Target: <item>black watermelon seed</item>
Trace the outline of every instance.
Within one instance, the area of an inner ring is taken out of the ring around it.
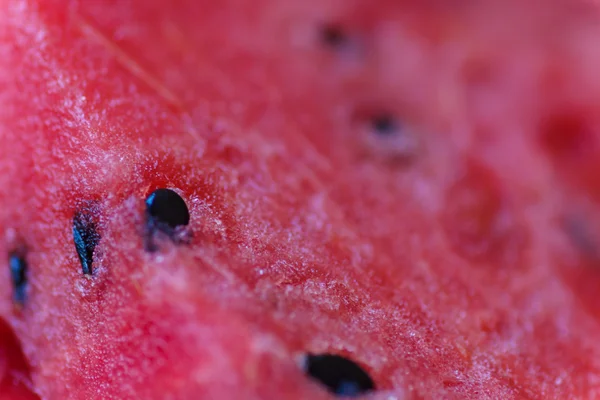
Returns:
[[[305,368],[308,375],[322,384],[331,392],[341,396],[348,396],[352,397],[372,391],[375,387],[374,383],[366,371],[354,362],[342,356],[330,354],[316,355],[308,354],[306,360]]]
[[[16,253],[14,253],[9,256],[9,263],[13,288],[13,298],[15,302],[21,304],[21,305],[25,302],[27,285],[27,264],[24,258]]]
[[[333,48],[340,48],[348,43],[349,39],[344,31],[340,26],[333,24],[327,24],[321,27],[320,36],[322,42],[327,46]]]
[[[374,116],[371,120],[371,124],[373,132],[379,135],[384,136],[390,136],[396,133],[399,129],[399,125],[397,121],[393,116],[389,114],[384,113]]]
[[[91,275],[93,271],[92,269],[93,257],[94,251],[100,240],[100,236],[97,231],[97,226],[94,220],[94,214],[87,210],[77,212],[73,219],[73,236],[76,249],[82,268],[83,275]]]
[[[146,206],[148,218],[148,222],[152,228],[156,228],[170,234],[176,227],[189,225],[190,215],[186,204],[179,194],[172,190],[163,188],[156,190],[150,194],[146,200]]]

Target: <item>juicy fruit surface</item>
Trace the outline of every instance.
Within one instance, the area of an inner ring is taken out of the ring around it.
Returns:
[[[0,398],[87,399],[327,399],[333,396],[303,373],[299,359],[305,354],[335,353],[349,357],[364,367],[376,385],[372,399],[453,398],[551,399],[592,398],[600,394],[598,238],[598,135],[600,14],[589,4],[570,1],[337,1],[60,1],[8,0],[0,4],[0,254],[5,254],[1,296]],[[174,188],[189,205],[189,242],[178,243],[161,236],[154,252],[144,247],[145,198],[157,188]],[[73,241],[73,216],[82,210],[92,214],[99,239],[93,253],[92,275],[85,278]],[[8,257],[23,248],[28,265],[26,299],[21,307],[15,306]]]

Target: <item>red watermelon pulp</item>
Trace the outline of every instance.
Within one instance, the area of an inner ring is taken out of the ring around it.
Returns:
[[[106,1],[4,0],[0,6],[0,266],[0,399],[191,399],[334,399],[345,391],[373,399],[591,399],[600,396],[600,250],[600,9],[584,0],[446,0],[118,0]]]

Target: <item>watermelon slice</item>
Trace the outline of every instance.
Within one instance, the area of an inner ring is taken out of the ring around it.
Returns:
[[[600,330],[598,201],[600,69],[600,15],[593,3],[574,0],[522,1],[251,0],[146,0],[68,1],[6,0],[0,4],[0,243],[4,269],[0,285],[0,399],[328,399],[352,395],[375,399],[580,399],[600,396]]]

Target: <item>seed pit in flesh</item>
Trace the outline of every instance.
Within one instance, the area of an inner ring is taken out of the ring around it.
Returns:
[[[352,397],[367,393],[375,389],[374,383],[369,375],[363,368],[353,361],[347,358],[338,355],[330,354],[325,354],[319,355],[307,354],[305,362],[305,368],[306,374],[326,387],[331,392],[337,395],[342,396]]]

